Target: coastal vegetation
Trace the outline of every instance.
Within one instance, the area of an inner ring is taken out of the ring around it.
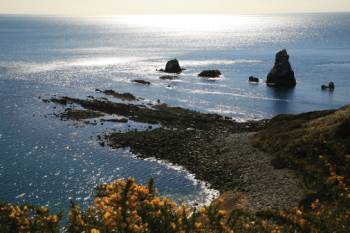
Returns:
[[[217,207],[224,201],[220,199],[209,206],[191,209],[185,205],[178,206],[175,202],[169,199],[160,197],[154,189],[152,179],[147,187],[136,184],[134,179],[118,180],[112,183],[99,186],[94,201],[87,210],[83,210],[77,205],[72,203],[68,217],[68,222],[63,226],[59,224],[63,214],[49,214],[48,207],[32,207],[25,205],[19,206],[8,204],[0,204],[0,232],[56,232],[79,233],[83,232],[96,233],[117,232],[140,233],[152,232],[157,233],[169,232],[184,233],[204,232],[227,233],[241,232],[245,233],[258,232],[349,232],[349,221],[350,189],[336,173],[328,178],[330,187],[337,192],[339,197],[336,203],[330,208],[329,204],[324,204],[317,198],[313,200],[307,205],[287,211],[276,211],[266,210],[253,213],[238,208],[229,213]],[[330,168],[332,173],[334,168]],[[342,184],[341,189],[338,184]]]

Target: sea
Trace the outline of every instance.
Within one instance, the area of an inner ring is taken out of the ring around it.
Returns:
[[[70,17],[56,16],[0,15],[0,201],[48,206],[55,211],[66,210],[71,200],[85,207],[92,201],[96,185],[121,178],[135,177],[139,183],[144,184],[153,177],[160,194],[188,204],[205,204],[218,193],[181,167],[154,159],[146,160],[137,159],[128,149],[116,150],[100,146],[96,140],[96,136],[106,131],[145,130],[149,125],[133,122],[126,123],[84,124],[59,120],[54,114],[62,109],[52,104],[43,103],[42,99],[54,96],[67,96],[85,98],[90,95],[97,95],[95,89],[112,89],[118,92],[129,92],[149,103],[159,102],[207,113],[217,113],[239,121],[256,120],[273,117],[279,114],[290,114],[341,107],[350,103],[350,13],[312,13],[306,14],[258,15],[130,15],[98,17]],[[278,89],[267,86],[264,81],[274,62],[276,52],[287,48],[297,81],[297,87],[290,89]],[[157,69],[164,68],[166,61],[176,58],[186,70],[175,80],[161,80]],[[210,80],[199,78],[197,74],[206,69],[219,69],[223,74],[220,79]],[[334,81],[336,87],[333,92],[321,90],[321,85]],[[252,75],[261,78],[260,84],[250,84],[247,78]],[[152,83],[148,86],[132,83],[133,79],[142,79]]]

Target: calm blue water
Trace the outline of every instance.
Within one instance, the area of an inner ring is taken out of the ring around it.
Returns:
[[[105,130],[127,130],[129,125],[107,124],[100,126],[82,125],[77,127],[71,122],[62,122],[49,114],[60,109],[40,102],[38,96],[65,95],[83,97],[93,94],[95,89],[112,89],[122,92],[130,92],[149,101],[160,100],[169,104],[207,112],[213,112],[233,117],[239,120],[267,118],[281,113],[294,113],[339,107],[349,103],[350,79],[350,13],[336,14],[273,15],[255,16],[132,16],[85,18],[0,16],[0,200],[15,202],[29,202],[35,204],[44,204],[59,209],[66,207],[70,199],[85,203],[89,201],[95,184],[133,175],[143,184],[153,176],[162,192],[178,200],[204,201],[208,194],[203,186],[195,181],[186,172],[152,161],[141,161],[133,158],[128,151],[111,151],[96,144],[93,137]],[[290,90],[275,90],[263,84],[253,86],[246,81],[252,74],[264,80],[273,63],[275,52],[283,48],[288,50],[298,83],[297,88]],[[177,80],[171,81],[159,81],[160,74],[154,70],[163,67],[166,61],[176,56],[187,70]],[[202,69],[220,69],[224,75],[223,79],[215,81],[205,81],[196,76]],[[322,92],[319,86],[333,80],[337,86],[334,93]],[[132,84],[131,79],[140,78],[153,82],[149,87]],[[143,129],[147,125],[131,124],[131,128]]]

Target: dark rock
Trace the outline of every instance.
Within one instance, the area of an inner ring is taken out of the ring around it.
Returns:
[[[112,90],[106,90],[104,91],[99,91],[101,92],[105,94],[105,95],[112,96],[119,99],[129,101],[134,101],[138,99],[133,95],[130,93],[119,93]]]
[[[135,80],[132,81],[132,82],[141,84],[145,85],[149,85],[152,84],[148,81],[137,79]]]
[[[203,71],[199,74],[197,75],[200,77],[212,78],[216,78],[220,76],[221,74],[222,73],[218,70],[205,70]]]
[[[177,59],[173,59],[173,60],[168,61],[166,65],[165,72],[170,73],[178,73],[182,72],[182,70]]]
[[[173,80],[178,78],[178,76],[172,75],[163,75],[165,76],[161,76],[160,79],[165,80]]]
[[[161,69],[157,71],[160,71],[168,73],[181,73],[184,69],[181,68],[178,60],[176,59],[175,59],[168,61],[166,64],[166,65],[165,69]]]
[[[122,123],[127,123],[128,121],[128,119],[126,118],[121,118],[119,119],[102,119],[101,121],[109,122]]]
[[[67,108],[61,113],[57,115],[63,120],[73,120],[77,121],[81,120],[90,119],[96,118],[104,116],[104,114],[98,111],[88,110],[75,109]]]
[[[289,62],[289,56],[286,50],[285,49],[280,51],[276,54],[275,62],[274,66],[270,72],[267,77],[267,84],[274,85],[274,86],[293,87],[296,85],[296,80],[294,74],[294,72]]]
[[[321,88],[323,90],[328,90],[333,91],[335,89],[335,85],[334,82],[329,82],[329,84],[327,85],[322,85]]]
[[[259,83],[259,78],[252,76],[249,77],[249,82]]]
[[[335,89],[335,85],[334,82],[330,82],[328,86],[330,88],[328,89],[334,90]]]
[[[100,146],[104,147],[105,146],[105,142],[101,141],[103,142],[99,142]]]

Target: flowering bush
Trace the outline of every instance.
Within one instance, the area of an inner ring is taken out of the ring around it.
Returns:
[[[169,199],[157,196],[153,188],[153,183],[151,179],[148,187],[137,185],[134,179],[130,178],[126,180],[118,180],[110,184],[102,185],[98,188],[98,193],[93,203],[84,214],[77,205],[72,205],[69,215],[69,222],[68,231],[73,233],[88,232],[117,232],[140,233],[152,232],[153,233],[176,233],[199,232],[233,232],[227,226],[225,217],[226,213],[213,207],[201,208],[198,210],[191,210],[186,205],[179,206],[173,201]]]
[[[234,210],[229,214],[218,208],[220,201],[215,205],[196,209],[190,208],[185,205],[180,206],[170,199],[160,197],[153,187],[153,180],[150,181],[147,187],[136,184],[135,179],[118,180],[108,184],[100,185],[93,203],[89,207],[86,211],[81,210],[79,206],[73,203],[69,211],[68,222],[65,226],[59,223],[63,214],[51,215],[47,207],[33,207],[25,205],[20,206],[5,204],[0,204],[0,233],[10,232],[29,233],[55,233],[59,232],[76,233],[107,233],[111,232],[124,233],[242,233],[260,232],[258,233],[305,232],[315,233],[320,232],[341,232],[348,233],[350,228],[350,188],[344,177],[337,174],[335,166],[326,161],[324,157],[320,157],[330,174],[324,181],[328,188],[337,193],[337,202],[324,201],[316,194],[308,197],[309,200],[299,207],[289,211],[275,211],[269,210],[253,213],[242,210]]]
[[[28,233],[26,232],[35,233],[44,233],[59,232],[59,222],[63,214],[54,215],[50,215],[48,208],[44,207],[33,207],[25,205],[20,206],[9,204],[0,204],[0,232],[3,233],[11,232]]]

